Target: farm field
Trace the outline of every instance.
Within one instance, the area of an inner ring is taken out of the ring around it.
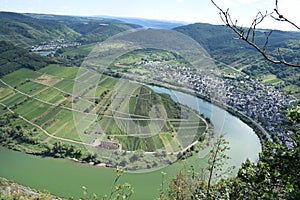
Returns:
[[[276,85],[284,84],[283,83],[285,82],[280,79],[278,79],[276,75],[270,74],[268,75],[264,75],[262,78],[262,82],[268,84],[277,86]]]
[[[80,74],[77,67],[64,67],[57,65],[50,65],[37,71],[22,69],[16,71],[3,77],[0,83],[0,104],[22,118],[25,124],[35,130],[30,133],[35,139],[48,144],[53,144],[59,141],[63,143],[73,144],[79,146],[85,145],[88,151],[92,152],[102,161],[112,166],[125,165],[130,170],[160,167],[176,161],[176,155],[184,151],[205,138],[204,133],[207,129],[207,123],[196,113],[188,108],[173,101],[169,95],[156,93],[147,86],[121,79],[114,78],[106,75],[99,75],[88,69],[80,69]],[[0,113],[2,115],[7,114],[7,111]],[[98,82],[94,82],[98,78]]]

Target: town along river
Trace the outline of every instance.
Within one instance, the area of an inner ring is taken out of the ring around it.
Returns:
[[[69,161],[69,160],[39,157],[17,152],[0,147],[0,176],[39,190],[46,190],[53,194],[63,197],[73,197],[76,199],[83,196],[82,186],[85,186],[89,192],[93,192],[100,195],[109,194],[113,182],[116,175],[115,170],[108,168],[95,167]],[[159,87],[151,86],[151,88],[157,92],[161,92],[170,94],[174,100],[185,104],[197,110],[201,113],[210,118],[215,127],[215,131],[220,134],[225,134],[225,138],[229,142],[230,150],[228,154],[231,158],[229,165],[234,165],[238,167],[248,158],[252,161],[257,161],[259,152],[261,151],[261,146],[258,138],[252,129],[240,120],[224,110],[220,108],[193,96]],[[200,165],[203,161],[202,157],[206,157],[204,151],[199,154],[195,154],[186,161],[178,162],[163,169],[146,173],[126,173],[122,175],[120,182],[127,182],[132,184],[135,192],[132,199],[154,199],[158,196],[162,179],[161,171],[167,172],[166,178],[177,172],[185,166],[196,165]]]

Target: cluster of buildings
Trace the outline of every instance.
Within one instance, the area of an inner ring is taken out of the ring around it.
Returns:
[[[81,45],[82,44],[78,42],[74,42],[63,39],[56,39],[58,40],[53,40],[49,42],[44,42],[39,45],[33,46],[32,45],[31,51],[40,51],[51,50],[55,50],[63,48],[77,46]]]
[[[252,119],[270,133],[276,134],[282,141],[286,141],[286,134],[284,130],[284,126],[287,122],[285,115],[285,112],[290,102],[296,100],[295,98],[289,95],[284,95],[272,87],[262,84],[259,80],[242,77],[234,78],[224,78],[221,74],[216,75],[213,71],[211,74],[204,74],[200,72],[196,72],[195,69],[183,66],[172,66],[163,64],[159,62],[149,62],[141,65],[140,68],[150,72],[142,78],[149,79],[153,79],[166,82],[172,84],[178,84],[193,89],[197,95],[204,96],[224,105],[229,106]]]

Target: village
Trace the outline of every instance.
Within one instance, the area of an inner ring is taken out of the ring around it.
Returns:
[[[193,89],[196,95],[206,97],[211,100],[232,108],[237,111],[250,118],[263,127],[267,132],[275,134],[282,142],[286,143],[288,134],[284,132],[284,126],[287,122],[285,115],[285,112],[290,102],[294,101],[297,99],[290,95],[284,95],[277,90],[270,86],[264,85],[260,80],[247,77],[238,76],[233,78],[228,78],[222,73],[216,75],[215,73],[207,74],[199,72],[195,72],[195,69],[183,66],[174,66],[163,64],[159,62],[143,62],[138,68],[149,71],[149,73],[140,74],[143,79],[162,81],[171,84],[179,85]]]
[[[31,47],[31,51],[35,52],[36,51],[54,50],[56,50],[68,47],[72,47],[81,45],[82,44],[78,42],[74,42],[63,39],[56,39],[58,40],[53,40],[49,42],[43,42],[39,45],[33,46]]]

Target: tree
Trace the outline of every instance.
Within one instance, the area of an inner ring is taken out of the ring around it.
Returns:
[[[287,119],[293,123],[300,123],[300,100],[299,102],[298,100],[297,105],[292,106],[289,111],[287,115]]]
[[[216,189],[217,183],[219,181],[226,177],[226,176],[234,168],[230,167],[225,170],[224,166],[229,158],[225,153],[229,148],[228,143],[223,136],[220,136],[214,145],[214,146],[210,152],[207,164],[207,167],[200,166],[200,170],[195,170],[195,166],[192,166],[186,170],[182,170],[171,179],[169,185],[169,189],[167,192],[165,197],[160,199],[218,199],[220,196],[218,189]]]
[[[227,160],[231,158],[230,157],[226,155],[225,151],[229,150],[228,142],[226,141],[222,135],[220,137],[215,144],[213,148],[210,152],[207,169],[209,173],[207,185],[207,195],[210,196],[211,196],[210,191],[213,180],[213,179],[217,180],[221,178],[226,174],[230,172],[232,168],[228,168],[225,172],[223,168],[226,163]]]
[[[287,151],[286,148],[281,145],[277,144],[269,143],[260,155],[260,159],[257,164],[252,163],[248,160],[244,163],[239,171],[238,176],[235,180],[231,186],[231,191],[232,191],[230,195],[232,199],[248,199],[252,196],[253,197],[258,197],[264,199],[299,199],[300,195],[299,186],[300,181],[299,172],[299,151]]]
[[[220,192],[222,188],[226,188],[229,199],[269,199],[300,199],[300,175],[299,171],[300,167],[300,132],[298,128],[290,135],[293,139],[288,147],[276,143],[268,142],[260,155],[259,161],[255,164],[247,160],[240,169],[236,178],[226,180],[225,184],[221,185],[218,185],[217,190]],[[294,119],[293,126],[299,126],[300,116],[298,115],[296,119]],[[288,112],[288,116],[292,113],[294,109],[292,107]]]
[[[174,178],[170,180],[169,189],[166,197],[162,199],[246,199],[252,200],[253,199],[300,199],[300,175],[299,171],[300,167],[300,131],[299,126],[300,118],[298,106],[299,102],[297,104],[291,107],[288,111],[287,116],[290,116],[291,124],[290,128],[292,133],[290,133],[291,140],[288,146],[276,143],[268,142],[264,147],[263,151],[260,153],[259,160],[256,164],[248,160],[243,164],[239,170],[237,177],[226,179],[213,183],[213,178],[219,177],[226,172],[222,167],[228,158],[224,151],[228,149],[227,144],[223,137],[219,139],[210,153],[207,170],[208,176],[206,179],[204,171],[198,173],[192,168],[186,172],[180,171]]]
[[[282,64],[293,67],[300,67],[300,63],[292,63],[286,60],[282,54],[279,47],[277,50],[279,59],[275,58],[267,53],[268,44],[272,31],[266,33],[265,41],[263,46],[258,45],[255,40],[257,36],[257,26],[268,17],[272,17],[275,20],[288,23],[299,30],[300,30],[300,26],[296,25],[295,23],[283,16],[280,12],[279,7],[278,0],[275,0],[275,7],[273,12],[266,11],[265,13],[261,12],[257,14],[249,28],[243,28],[237,24],[238,20],[234,20],[231,16],[228,8],[226,11],[216,4],[214,0],[210,0],[213,4],[219,11],[220,16],[225,25],[234,31],[237,35],[239,39],[244,41],[248,44],[254,48],[267,60],[272,63],[277,64]]]

